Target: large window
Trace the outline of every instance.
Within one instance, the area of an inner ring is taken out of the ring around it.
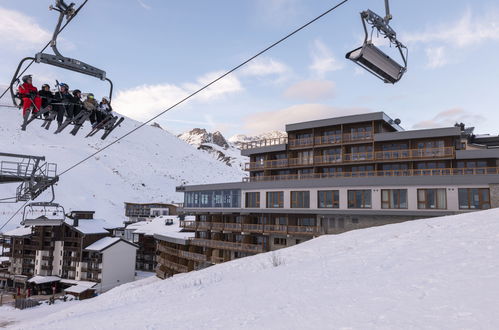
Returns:
[[[418,189],[418,209],[447,209],[446,202],[446,189]]]
[[[192,192],[186,192],[184,195],[184,201],[185,207],[215,208],[239,208],[241,203],[240,202],[240,190],[208,190],[210,191]]]
[[[382,189],[381,193],[382,197],[382,209],[408,209],[407,196],[407,189]]]
[[[259,208],[260,206],[260,193],[258,192],[247,192],[245,195],[245,207],[248,208]]]
[[[488,188],[461,188],[458,190],[459,196],[459,209],[490,209],[490,193]]]
[[[269,208],[283,208],[284,206],[283,197],[284,193],[281,191],[277,191],[279,192],[267,192],[266,195],[266,207]]]
[[[318,208],[339,208],[339,191],[337,190],[331,190],[327,191],[318,191]]]
[[[292,191],[291,194],[291,208],[309,208],[310,206],[310,195],[309,191]]]
[[[371,190],[348,190],[348,208],[371,208],[372,203],[371,202]]]

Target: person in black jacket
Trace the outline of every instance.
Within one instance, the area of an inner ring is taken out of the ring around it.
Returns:
[[[84,108],[83,103],[81,100],[81,91],[78,89],[77,89],[73,91],[73,95],[71,99],[71,105],[70,116],[71,114],[73,118],[77,116],[82,110]]]
[[[50,112],[52,110],[52,106],[51,104],[54,98],[54,94],[50,91],[50,87],[48,84],[44,84],[39,92],[39,96],[40,96],[42,100],[42,104],[41,108],[42,110],[48,107]],[[46,119],[49,115],[49,112],[47,112],[43,115]]]
[[[67,115],[72,114],[72,109],[71,103],[72,97],[69,91],[69,86],[62,82],[59,86],[59,90],[54,94],[54,98],[55,108],[57,112],[57,118],[58,126],[62,125],[64,118],[65,114]]]

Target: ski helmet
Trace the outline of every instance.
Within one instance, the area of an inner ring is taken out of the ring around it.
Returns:
[[[89,93],[87,96],[87,98],[92,99],[94,99],[94,94],[93,93]]]
[[[47,84],[43,84],[42,86],[42,90],[43,89],[47,87],[50,89],[50,86]]]
[[[62,87],[66,88],[68,91],[69,87],[66,83],[60,83],[59,86]]]
[[[32,75],[26,75],[22,77],[22,81],[25,83],[30,79],[32,79]]]
[[[73,91],[73,95],[76,96],[76,94],[79,94],[77,93],[81,94],[81,91],[78,89],[77,89]]]

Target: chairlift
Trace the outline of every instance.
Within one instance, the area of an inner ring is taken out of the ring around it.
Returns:
[[[59,226],[64,222],[66,217],[64,208],[59,204],[51,202],[33,202],[35,203],[30,203],[25,206],[23,212],[23,218],[21,224],[24,225],[51,226]]]
[[[46,64],[83,74],[89,75],[104,81],[108,81],[110,85],[109,98],[109,103],[111,103],[113,90],[113,84],[111,80],[106,77],[106,72],[102,70],[81,61],[63,56],[57,48],[57,38],[62,29],[62,24],[65,17],[66,19],[66,24],[75,17],[88,0],[86,0],[76,10],[74,3],[67,5],[64,0],[56,0],[55,7],[51,5],[49,9],[59,12],[58,22],[54,31],[50,45],[54,53],[55,54],[50,54],[41,52],[36,54],[35,57],[27,57],[21,60],[14,75],[9,88],[14,105],[19,106],[20,102],[14,90],[14,83],[19,82],[18,77],[21,69],[26,61],[32,61],[38,63]]]
[[[392,18],[390,13],[388,0],[385,1],[386,16],[383,18],[369,9],[365,11],[361,12],[361,20],[364,28],[365,36],[364,42],[362,46],[347,53],[345,57],[351,60],[385,82],[394,84],[399,81],[407,70],[407,65],[408,49],[397,39],[395,31],[389,26],[389,22]],[[390,45],[394,45],[398,50],[402,58],[403,65],[398,63],[373,44],[372,39],[372,34],[375,28],[379,34],[390,40]],[[371,37],[368,32],[367,24],[372,25]]]

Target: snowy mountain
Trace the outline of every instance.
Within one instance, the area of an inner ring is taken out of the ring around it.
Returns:
[[[287,133],[282,131],[278,131],[274,130],[269,132],[260,134],[255,136],[249,136],[241,134],[235,135],[228,139],[229,142],[234,144],[235,145],[239,148],[241,148],[243,143],[247,143],[248,142],[266,140],[270,139],[283,138],[287,137]]]
[[[394,224],[321,237],[277,252],[257,255],[214,266],[200,271],[177,275],[165,280],[151,278],[123,285],[90,300],[45,306],[20,311],[7,307],[0,307],[0,320],[12,328],[23,329],[179,329],[499,329],[497,302],[499,294],[499,208],[480,212]]]
[[[227,166],[204,152],[199,151],[166,131],[147,125],[61,177],[56,189],[56,201],[64,206],[67,212],[77,209],[95,210],[97,218],[103,218],[114,224],[120,224],[124,217],[124,202],[182,202],[182,193],[175,193],[175,187],[181,184],[199,184],[242,180],[241,170]],[[141,124],[128,118],[104,142],[100,138],[102,133],[90,138],[83,137],[89,130],[88,123],[76,137],[69,134],[69,129],[57,135],[53,134],[54,128],[48,131],[40,127],[41,121],[32,122],[25,133],[20,130],[21,116],[17,109],[0,107],[2,114],[2,123],[0,129],[0,152],[45,156],[47,162],[57,163],[59,173]],[[0,224],[11,216],[20,204],[3,204],[0,208]],[[0,185],[0,198],[14,196],[16,185]],[[3,230],[12,228],[21,221],[19,217]],[[50,199],[47,193],[37,198],[37,202]]]
[[[244,164],[249,161],[247,157],[241,155],[240,150],[237,145],[227,141],[220,131],[216,131],[212,133],[207,131],[206,129],[194,128],[192,130],[179,135],[178,138],[209,154],[217,160],[225,164],[241,171],[242,175],[244,175]]]

